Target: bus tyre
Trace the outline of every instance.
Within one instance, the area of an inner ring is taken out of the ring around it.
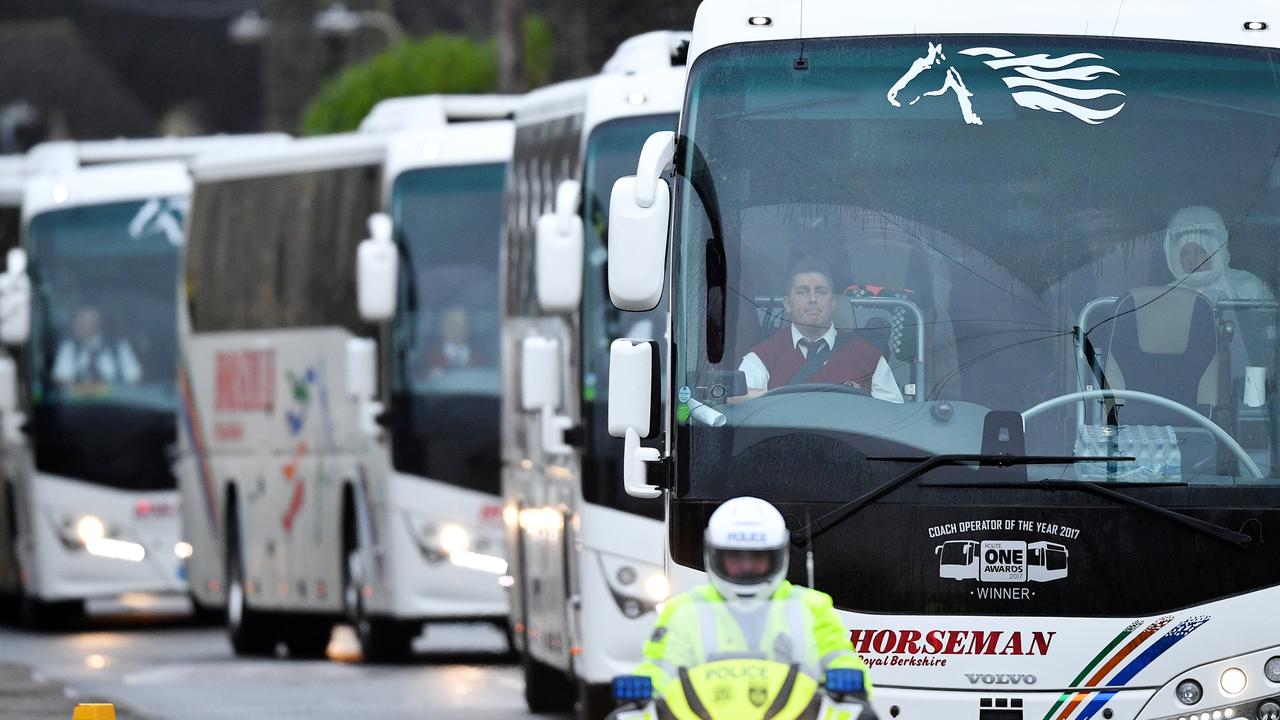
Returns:
[[[299,616],[289,619],[284,628],[284,640],[290,657],[297,659],[317,659],[325,657],[332,633],[333,623],[332,618]]]
[[[605,684],[593,684],[579,679],[578,684],[578,708],[577,717],[581,720],[604,720],[615,708],[612,693],[612,686]]]
[[[20,599],[19,610],[19,620],[24,627],[42,631],[58,631],[70,629],[83,620],[85,609],[84,601],[79,600],[57,601],[46,601],[31,595],[23,594]]]
[[[262,615],[248,606],[244,567],[237,527],[229,522],[228,534],[226,586],[227,584],[226,623],[229,640],[235,653],[244,656],[274,656],[278,636]]]
[[[407,661],[412,653],[412,642],[421,626],[392,619],[373,616],[368,611],[363,590],[363,566],[360,550],[349,542],[345,568],[343,593],[345,614],[355,633],[361,648],[362,657],[366,662],[385,663],[399,663]]]
[[[224,625],[226,621],[226,614],[225,609],[203,604],[192,593],[189,597],[192,607],[191,624],[198,626],[215,627]]]
[[[568,677],[558,670],[534,659],[528,652],[529,648],[526,643],[526,650],[522,657],[526,704],[532,713],[547,713],[571,711],[574,706],[576,690]]]

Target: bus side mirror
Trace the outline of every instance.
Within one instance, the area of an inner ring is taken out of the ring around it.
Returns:
[[[584,242],[583,222],[576,212],[580,194],[580,184],[572,179],[560,183],[557,189],[555,212],[543,215],[537,222],[535,231],[536,289],[538,300],[542,309],[549,312],[568,312],[577,308],[581,297]]]
[[[8,251],[5,271],[0,274],[0,343],[12,346],[26,343],[30,334],[30,319],[31,285],[27,270],[27,254],[23,248],[13,248]]]
[[[370,236],[359,244],[357,251],[357,295],[359,315],[367,322],[383,322],[392,319],[396,308],[398,261],[397,249],[392,239],[392,220],[386,213],[372,213],[367,220]]]
[[[610,350],[608,413],[608,430],[612,436],[625,438],[623,464],[624,488],[629,495],[640,498],[655,498],[661,495],[661,489],[646,482],[645,463],[660,461],[661,455],[657,449],[640,447],[640,439],[656,437],[659,414],[657,390],[659,386],[658,379],[659,356],[657,342],[624,339],[613,340]]]
[[[623,177],[614,184],[610,198],[608,282],[611,300],[618,309],[632,311],[648,311],[657,306],[664,285],[670,206],[670,186],[661,176],[673,162],[675,149],[675,132],[665,131],[651,135],[642,149],[635,176]]]
[[[522,409],[527,412],[539,412],[541,416],[543,450],[550,454],[569,454],[573,449],[564,441],[564,432],[573,426],[572,418],[557,414],[561,401],[561,375],[563,364],[558,340],[531,335],[523,339],[521,346],[520,394]]]

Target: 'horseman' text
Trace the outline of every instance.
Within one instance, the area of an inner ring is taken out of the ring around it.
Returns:
[[[850,639],[855,651],[862,655],[877,654],[924,655],[1001,655],[1024,656],[1047,655],[1056,632],[1032,632],[933,630],[929,631],[907,630],[856,630],[851,630]]]

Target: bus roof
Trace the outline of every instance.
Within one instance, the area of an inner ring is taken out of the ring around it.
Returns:
[[[283,133],[264,133],[203,136],[195,137],[171,137],[82,141],[57,141],[38,144],[25,155],[26,172],[57,171],[98,164],[154,160],[189,159],[207,152],[247,146],[258,147],[288,143],[291,137]]]
[[[208,153],[197,157],[191,164],[191,173],[197,182],[210,182],[335,169],[364,165],[382,165],[389,136],[381,133],[346,133],[301,139],[283,145],[260,148],[232,148],[224,151]]]
[[[843,0],[706,0],[698,7],[689,54],[689,64],[709,49],[734,43],[783,39],[888,35],[995,34],[1124,37],[1271,47],[1280,47],[1280,7],[1272,0],[1227,0],[1211,3],[1200,0],[1081,0],[1069,3],[1015,3],[1009,0],[983,0],[963,3],[952,0],[904,0],[892,3],[853,3]],[[1246,30],[1246,23],[1264,22],[1264,30]]]
[[[685,54],[691,35],[689,31],[664,30],[649,32],[634,36],[622,42],[602,68],[603,74],[625,74],[685,65]]]
[[[391,132],[403,130],[426,129],[445,125],[451,122],[509,119],[512,115],[520,96],[514,95],[429,95],[423,96],[390,98],[377,103],[359,125],[360,132]]]
[[[654,31],[633,37],[621,43],[600,74],[584,78],[562,82],[531,91],[519,103],[515,115],[517,125],[532,124],[559,117],[584,114],[584,134],[597,124],[619,117],[672,112],[678,112],[683,95],[685,67],[684,58],[690,33],[686,31]]]
[[[25,184],[22,203],[23,222],[50,210],[146,199],[153,197],[189,195],[192,187],[185,162],[167,160],[130,163],[117,163],[88,167],[61,173],[41,173],[28,178]]]
[[[509,121],[490,121],[455,124],[427,130],[405,131],[392,135],[387,144],[383,186],[384,198],[399,175],[405,171],[422,168],[506,162],[510,159],[514,142],[514,125]]]

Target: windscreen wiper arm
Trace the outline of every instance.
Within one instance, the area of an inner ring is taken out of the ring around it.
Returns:
[[[1252,536],[1122,493],[1101,483],[1085,480],[1069,480],[1049,479],[1029,481],[1006,482],[980,479],[975,481],[939,482],[934,487],[1020,488],[1036,488],[1046,490],[1076,490],[1086,492],[1147,511],[1241,548],[1249,547],[1253,541]],[[1169,483],[1137,483],[1128,486],[1144,485],[1161,486]],[[1112,462],[1124,458],[1111,458]]]
[[[987,466],[1008,467],[1023,465],[1057,465],[1093,462],[1109,462],[1134,461],[1133,457],[1030,456],[1003,454],[939,454],[923,458],[867,457],[872,461],[920,461],[916,465],[863,495],[823,515],[792,533],[792,543],[802,547],[809,539],[819,536],[885,495],[939,467],[980,463]]]
[[[823,515],[792,533],[792,543],[802,547],[811,539],[824,533],[887,494],[939,467],[980,463],[987,466],[1003,467],[1037,465],[1059,465],[1091,463],[1133,462],[1135,457],[1101,456],[1035,456],[1000,454],[941,454],[924,458],[867,458],[885,461],[922,460],[908,470],[857,498]],[[1177,512],[1116,491],[1094,482],[1082,480],[1063,481],[1044,480],[1040,481],[1019,481],[1015,483],[988,481],[984,485],[995,487],[1037,487],[1045,489],[1074,489],[1087,492],[1148,511],[1242,548],[1252,545],[1252,538],[1248,535]],[[975,486],[971,482],[952,486]]]

